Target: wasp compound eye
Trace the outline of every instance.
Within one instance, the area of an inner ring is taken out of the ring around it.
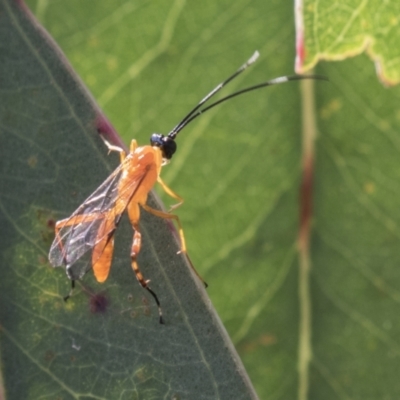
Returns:
[[[155,146],[162,147],[164,143],[165,136],[161,134],[154,133],[151,135],[150,142],[151,146]]]
[[[152,146],[157,146],[161,148],[163,155],[163,157],[167,159],[168,160],[172,158],[172,156],[176,151],[177,147],[176,142],[172,139],[168,137],[161,134],[158,134],[154,133],[151,137],[150,142]]]

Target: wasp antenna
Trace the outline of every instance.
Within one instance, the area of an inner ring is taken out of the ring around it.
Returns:
[[[167,136],[173,140],[177,135],[183,128],[183,127],[187,125],[187,121],[191,119],[192,115],[204,104],[212,97],[231,81],[235,78],[251,65],[257,60],[259,56],[259,52],[255,51],[253,55],[233,74],[225,80],[219,84],[210,92],[189,112],[170,132]]]
[[[252,86],[243,89],[226,96],[215,102],[201,109],[200,108],[213,96],[231,81],[256,61],[260,55],[257,50],[238,70],[224,81],[219,84],[200,101],[170,132],[167,136],[171,139],[174,140],[179,132],[188,124],[200,115],[214,107],[232,98],[250,91],[256,90],[265,87],[283,83],[295,80],[309,79],[322,80],[330,80],[326,77],[321,75],[303,75],[283,76]]]
[[[232,98],[251,91],[270,86],[288,82],[291,81],[309,79],[330,81],[326,76],[318,75],[294,75],[292,76],[283,76],[245,88],[226,96],[202,109],[194,113],[182,123],[180,124],[178,133],[181,130],[188,124],[200,115],[214,107]]]
[[[247,62],[246,64],[249,64],[246,66],[248,66],[255,62],[258,58],[260,54],[258,51],[255,51],[255,52],[252,56]]]

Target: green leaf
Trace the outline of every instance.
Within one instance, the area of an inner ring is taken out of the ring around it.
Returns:
[[[177,211],[183,224],[191,260],[210,286],[207,292],[222,319],[261,399],[397,399],[399,391],[397,373],[400,367],[398,348],[399,269],[398,136],[400,120],[398,111],[399,89],[385,89],[376,80],[373,65],[365,55],[342,63],[324,64],[316,72],[327,75],[331,82],[292,83],[249,94],[210,111],[188,127],[177,138],[178,152],[161,173],[171,188],[185,198],[185,204]],[[146,145],[152,132],[168,132],[207,92],[241,65],[257,49],[262,54],[258,62],[226,89],[225,93],[280,75],[291,74],[294,56],[293,4],[279,1],[129,2],[29,2],[43,23],[55,38],[127,144],[134,138]],[[86,276],[67,313],[60,297],[68,291],[68,282],[62,271],[49,270],[30,293],[29,273],[17,291],[5,279],[2,285],[35,310],[41,311],[43,302],[32,303],[40,290],[56,287],[50,309],[60,308],[73,324],[79,324],[79,332],[90,329],[98,317],[105,321],[94,336],[108,339],[122,332],[126,340],[151,339],[153,345],[167,340],[160,335],[155,306],[135,281],[129,267],[130,226],[124,225],[116,236],[117,255],[109,281],[102,287]],[[95,163],[94,155],[74,139],[68,142],[68,152],[81,151],[75,158],[68,158],[68,177],[79,190],[71,190],[64,179],[53,183],[65,206],[53,207],[55,219],[67,216],[110,173],[106,166],[84,167],[81,163]],[[299,189],[303,180],[304,146],[316,131],[318,135],[307,160],[313,167],[313,206],[309,254],[298,252]],[[165,260],[175,260],[176,244],[169,254],[161,256],[163,266],[139,260],[162,302],[166,316],[179,315],[180,306],[167,297],[170,290],[179,290],[184,267],[177,268],[173,289],[167,289],[163,279]],[[157,384],[162,373],[134,368],[134,379],[123,381],[146,384],[155,392],[137,392],[146,398],[161,397]],[[91,297],[83,288],[95,293],[106,291],[111,315],[90,312]],[[69,350],[77,357],[85,350],[74,331],[67,345],[56,352],[65,355],[64,367],[70,368]],[[116,313],[120,303],[139,311],[132,326],[119,328]],[[83,387],[106,382],[85,372],[87,367],[73,377]],[[14,349],[7,340],[2,341],[3,365],[21,366],[13,361]],[[15,157],[15,144],[0,160],[13,171],[23,157]],[[164,246],[158,237],[163,222],[144,238],[144,246]],[[188,306],[190,318],[197,318],[201,295],[194,294],[195,298]],[[21,243],[22,222],[29,221],[24,213],[20,224],[10,230]],[[224,354],[226,342],[211,349],[218,357]],[[113,300],[122,284],[126,302]],[[152,326],[152,332],[144,335],[136,324]],[[8,234],[0,242],[5,249],[14,239]],[[126,369],[137,359],[128,353],[129,362],[121,361]],[[324,33],[333,27],[329,21],[321,25]],[[166,344],[162,354],[174,361]],[[40,254],[46,258],[50,238]],[[6,264],[4,275],[16,272]],[[26,245],[11,253],[17,258]],[[154,353],[144,350],[140,354],[155,358]],[[180,330],[182,325],[172,321],[172,329]],[[22,194],[13,196],[13,200],[27,196],[25,188]],[[101,371],[113,371],[108,363]],[[338,20],[344,27],[348,17]],[[390,42],[390,52],[398,48]],[[79,352],[69,346],[82,346]],[[100,141],[99,152],[106,152]],[[143,313],[150,311],[145,323]],[[115,154],[108,157],[116,164]],[[140,255],[147,258],[145,247]]]
[[[297,41],[298,55],[296,65],[296,69],[299,73],[307,71],[312,68],[321,60],[342,60],[366,52],[375,64],[377,74],[382,82],[389,85],[397,84],[400,80],[399,48],[398,44],[400,39],[400,5],[396,2],[383,2],[379,0],[367,1],[341,1],[337,2],[308,0],[299,0],[296,9]]]
[[[130,250],[132,231],[127,221],[123,221],[116,236],[116,253],[110,278],[103,287],[88,274],[68,302],[64,302],[62,296],[68,293],[70,283],[63,270],[55,270],[49,266],[47,255],[54,233],[54,222],[69,215],[111,171],[110,164],[117,165],[117,156],[106,157],[107,150],[98,134],[99,130],[111,136],[115,133],[48,36],[20,3],[3,0],[0,4],[1,110],[1,195],[0,199],[1,255],[0,319],[1,325],[2,392],[10,399],[33,399],[44,398],[125,399],[188,398],[209,399],[256,398],[245,371],[208,299],[201,282],[191,272],[183,255],[177,255],[179,247],[170,227],[164,220],[146,215],[142,219],[143,244],[139,259],[145,279],[152,278],[151,287],[158,294],[164,311],[165,325],[159,325],[157,309],[152,297],[137,284],[130,266]]]

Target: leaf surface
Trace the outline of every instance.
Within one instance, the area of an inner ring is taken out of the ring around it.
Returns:
[[[177,137],[178,151],[161,175],[186,201],[177,212],[182,220],[192,261],[210,286],[206,290],[223,321],[261,399],[396,399],[399,391],[397,373],[400,367],[398,354],[399,218],[397,185],[400,171],[398,167],[399,89],[381,87],[369,58],[364,55],[342,63],[324,64],[316,71],[330,77],[330,83],[316,82],[310,86],[292,83],[249,94],[210,111],[189,126]],[[43,23],[53,35],[127,144],[133,138],[146,145],[152,132],[168,132],[206,93],[243,63],[257,49],[262,54],[257,64],[227,87],[225,93],[278,76],[292,73],[295,48],[292,5],[276,1],[237,1],[112,3],[98,0],[96,6],[72,0],[67,3],[29,2]],[[110,279],[103,287],[85,277],[83,284],[94,294],[106,289],[109,309],[115,306],[114,294],[123,284],[126,303],[135,310],[134,324],[150,311],[149,322],[156,332],[156,308],[135,281],[129,267],[130,227],[125,224],[118,233],[116,255]],[[111,171],[94,158],[75,137],[67,146],[71,153],[82,148],[81,153],[67,159],[68,180],[80,178],[85,182],[70,190],[64,178],[57,181],[55,187],[63,200],[54,218],[67,216]],[[170,289],[158,274],[176,272],[172,287],[177,291],[182,285],[182,269],[163,266],[166,259],[175,260],[175,244],[166,252],[158,224],[144,239],[143,258],[147,247],[160,246],[162,267],[155,263],[140,262],[161,300],[167,316],[178,312],[180,306],[166,296]],[[308,264],[298,253],[300,190],[303,179],[303,146],[314,124],[318,135],[311,154],[313,203]],[[88,326],[99,313],[91,314],[91,298],[83,288],[73,300],[83,308],[75,308],[69,319]],[[57,300],[69,290],[63,271],[50,271],[52,277],[59,272],[60,281],[55,281]],[[95,337],[118,334],[117,320],[108,331],[93,325]],[[318,38],[349,20],[346,16],[334,24],[324,23]],[[188,304],[190,319],[197,316],[201,295]],[[134,341],[141,336],[130,326],[120,331]],[[23,285],[15,296],[25,292],[30,304],[34,296]],[[23,156],[6,161],[1,162],[13,169]],[[98,382],[82,370],[79,381]],[[315,109],[306,123],[307,107],[315,101]],[[81,345],[72,334],[68,350]],[[95,310],[104,307],[102,298],[95,297]],[[155,381],[136,375],[154,389]],[[26,187],[14,199],[27,197]],[[43,279],[37,289],[51,287]],[[153,392],[151,396],[159,399],[165,392]],[[219,356],[223,345],[211,350]],[[13,233],[25,230],[14,224]],[[110,155],[111,162],[117,165],[116,155]],[[101,155],[106,152],[99,141]],[[82,177],[82,168],[90,173]],[[12,240],[8,234],[2,243]],[[390,13],[397,13],[392,3]],[[142,295],[148,302],[142,305]]]
[[[388,85],[398,84],[400,80],[400,54],[397,43],[400,39],[399,21],[400,9],[400,4],[394,1],[384,2],[378,0],[368,1],[340,1],[336,2],[308,0],[299,0],[296,5],[297,47],[298,53],[296,63],[296,69],[298,73],[306,71],[315,66],[319,60],[342,60],[366,52],[375,64],[376,72],[380,80]]]
[[[164,221],[144,214],[142,220],[143,246],[139,259],[145,279],[151,279],[151,287],[158,295],[164,311],[165,325],[159,325],[157,309],[152,297],[139,286],[130,267],[130,248],[133,234],[128,222],[123,220],[116,235],[116,252],[111,275],[103,287],[88,273],[68,302],[63,302],[63,295],[68,293],[70,283],[62,269],[53,270],[46,259],[54,233],[54,222],[68,216],[101,182],[117,164],[117,156],[106,157],[107,151],[99,136],[99,131],[112,136],[114,131],[44,30],[35,22],[23,4],[5,0],[0,3],[0,57],[2,61],[0,94],[1,172],[0,221],[1,231],[1,266],[2,274],[0,295],[1,347],[3,393],[10,399],[56,398],[61,399],[147,399],[166,398],[227,399],[256,397],[241,363],[209,301],[202,285],[190,270],[184,256],[177,254],[179,247],[171,226]],[[155,205],[154,197],[149,203]]]

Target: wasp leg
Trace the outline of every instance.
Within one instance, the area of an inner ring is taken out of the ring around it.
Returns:
[[[171,197],[179,201],[178,202],[178,203],[170,207],[169,212],[173,211],[174,210],[182,205],[184,201],[184,199],[177,194],[165,184],[165,183],[161,178],[159,175],[157,180],[158,182],[166,193]]]
[[[134,139],[133,138],[130,144],[130,152],[132,153],[137,149],[138,145],[136,140]]]
[[[160,324],[164,324],[161,307],[160,303],[156,294],[148,285],[151,280],[145,280],[141,272],[137,262],[137,257],[140,251],[141,247],[141,233],[139,227],[140,210],[138,203],[131,203],[128,207],[128,215],[132,226],[135,232],[134,233],[133,241],[131,249],[131,264],[134,271],[137,279],[141,286],[150,292],[154,299],[158,307],[159,316],[159,320]]]
[[[71,280],[71,288],[69,293],[63,298],[65,302],[71,297],[75,287],[75,280]]]
[[[181,249],[178,253],[184,253],[193,271],[207,289],[208,285],[200,275],[195,268],[187,254],[186,244],[184,236],[183,228],[180,221],[179,217],[176,215],[154,209],[145,204],[141,206],[148,212],[156,216],[164,219],[175,220],[178,226],[178,230],[180,238],[181,244]]]
[[[106,140],[104,136],[101,136],[103,141],[108,149],[110,154],[111,151],[115,151],[120,153],[120,162],[122,163],[126,157],[126,153],[125,150],[118,146],[114,145],[113,145]],[[131,142],[130,147],[130,152],[133,153],[136,149],[138,147],[137,142],[134,138]]]
[[[120,162],[122,163],[126,157],[126,152],[121,147],[110,144],[106,139],[102,136],[103,141],[108,149],[110,154],[111,151],[115,151],[120,153]],[[138,147],[137,142],[134,138],[131,142],[130,147],[130,153],[133,153],[136,149]]]

